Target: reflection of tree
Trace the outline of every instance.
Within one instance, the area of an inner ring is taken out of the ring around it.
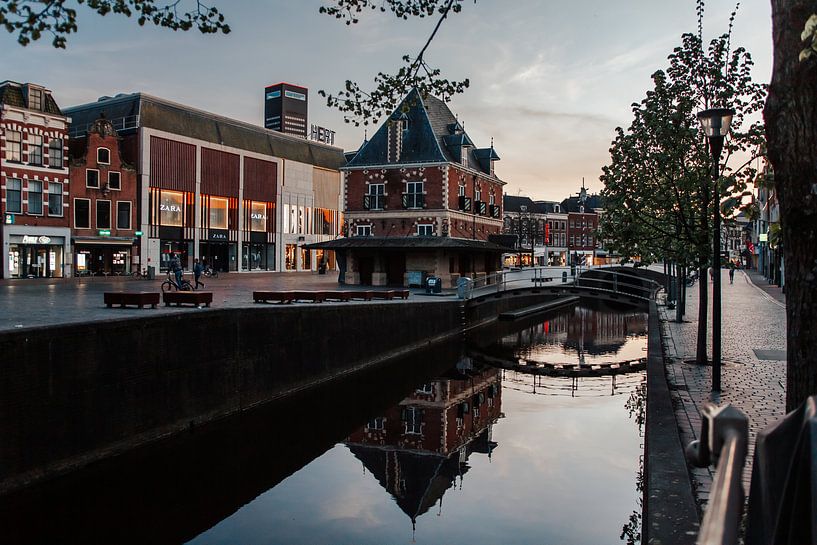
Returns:
[[[472,453],[491,454],[496,445],[491,439],[491,428],[501,414],[501,375],[498,369],[475,370],[459,365],[449,375],[419,386],[413,394],[351,434],[346,443],[351,452],[392,496],[402,511],[415,523],[416,519],[437,503],[442,507],[442,498],[445,492],[463,479],[469,468],[467,461]]]
[[[619,539],[625,541],[627,545],[637,545],[641,543],[641,536],[643,501],[644,473],[644,459],[642,454],[639,458],[639,466],[636,477],[636,489],[638,496],[637,505],[638,509],[631,513],[628,521],[623,527]],[[625,407],[629,413],[629,417],[634,420],[638,428],[639,436],[643,438],[643,431],[646,418],[646,376],[631,394],[625,403]]]

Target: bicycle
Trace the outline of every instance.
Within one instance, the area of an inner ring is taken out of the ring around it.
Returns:
[[[208,278],[217,278],[218,276],[218,271],[214,269],[208,265],[203,271],[203,275]]]
[[[695,283],[698,278],[698,274],[696,270],[695,272],[691,273],[686,277],[685,281],[685,285],[688,287],[692,287]]]
[[[188,280],[182,279],[180,284],[177,284],[175,277],[173,273],[169,271],[168,275],[166,280],[162,282],[161,287],[162,292],[166,292],[175,290],[180,291],[194,291],[194,287]]]

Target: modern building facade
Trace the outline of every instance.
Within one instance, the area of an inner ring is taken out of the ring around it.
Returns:
[[[138,213],[138,179],[136,169],[122,159],[121,139],[110,121],[101,117],[92,124],[85,137],[70,140],[70,202],[74,274],[78,276],[95,275],[127,275],[139,268],[140,258],[137,233],[139,228]]]
[[[0,278],[47,278],[72,276],[70,219],[71,212],[68,196],[70,186],[67,148],[68,126],[69,121],[55,101],[50,90],[36,84],[6,81],[0,84],[0,171],[0,210],[3,220],[0,226],[0,237],[2,241],[2,264]]]
[[[346,262],[341,265],[342,281],[352,284],[377,285],[420,285],[427,275],[438,276],[446,287],[454,286],[460,277],[481,278],[499,269],[502,246],[489,242],[488,237],[502,232],[502,190],[505,183],[495,175],[494,164],[499,158],[493,148],[477,148],[444,102],[432,96],[422,96],[417,89],[411,91],[371,139],[363,144],[345,166],[344,192],[345,228],[349,238],[318,246],[327,249],[343,250]]]
[[[536,201],[524,196],[514,196],[504,195],[504,233],[517,236],[517,254],[506,254],[505,266],[535,265],[540,266],[564,266],[567,262],[567,231],[568,217],[566,213],[562,212],[560,203],[549,201]]]
[[[282,82],[265,88],[265,113],[264,126],[268,129],[304,138],[307,138],[308,104],[308,88]]]
[[[339,169],[345,162],[342,150],[221,116],[141,93],[102,98],[96,102],[70,108],[72,137],[84,137],[98,118],[105,114],[122,138],[124,160],[136,166],[139,179],[139,221],[141,266],[166,270],[174,252],[180,255],[183,266],[190,268],[195,257],[222,271],[311,270],[318,266],[311,253],[300,256],[302,245],[337,237],[337,226],[328,229],[332,235],[317,234],[314,226],[316,194],[320,205],[331,211],[330,217],[338,218],[340,177]]]

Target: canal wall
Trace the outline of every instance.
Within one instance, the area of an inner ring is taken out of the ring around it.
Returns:
[[[463,320],[461,301],[436,301],[431,302],[273,307],[216,310],[58,326],[0,333],[3,368],[0,378],[0,494],[197,425],[246,410],[301,389],[305,389],[460,334]]]

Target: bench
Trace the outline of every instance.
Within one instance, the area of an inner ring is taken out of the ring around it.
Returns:
[[[365,290],[361,291],[354,291],[348,292],[350,299],[360,299],[366,301],[371,301],[373,295],[373,291],[369,290]]]
[[[535,277],[530,280],[534,283],[551,282],[552,282],[554,278],[550,277]]]
[[[163,301],[166,307],[174,304],[177,306],[186,305],[188,304],[197,307],[204,305],[210,308],[213,298],[212,292],[186,291],[177,291],[175,292],[167,292],[163,293]]]
[[[326,294],[329,292],[321,291],[293,291],[294,296],[293,299],[295,301],[306,301],[318,303],[323,302],[326,298]]]
[[[407,299],[409,295],[409,290],[380,290],[376,291],[372,291],[370,292],[373,298],[390,300],[394,298],[398,298]]]
[[[295,292],[289,291],[253,291],[253,299],[255,303],[266,302],[291,303],[294,299]]]
[[[104,292],[104,303],[109,309],[114,305],[119,305],[122,309],[129,305],[136,306],[140,309],[149,304],[152,308],[156,308],[159,303],[160,299],[158,292]]]
[[[346,302],[351,301],[352,293],[348,291],[323,291],[324,296],[324,300],[334,300],[342,302]]]

